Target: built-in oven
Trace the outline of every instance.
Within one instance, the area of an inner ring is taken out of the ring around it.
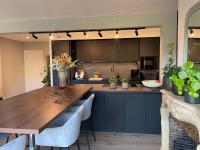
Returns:
[[[141,57],[140,60],[140,70],[141,80],[158,80],[159,78],[159,61],[160,61],[158,56],[148,56],[144,57]]]

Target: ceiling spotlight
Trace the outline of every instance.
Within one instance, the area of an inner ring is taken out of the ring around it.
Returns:
[[[70,39],[72,37],[70,33],[68,31],[66,34]]]
[[[116,34],[115,37],[118,38],[119,37],[118,30],[116,30]]]
[[[27,41],[29,39],[31,38],[28,36],[26,36]]]
[[[194,36],[194,32],[193,29],[190,29],[190,36]]]
[[[101,39],[103,36],[100,30],[98,33],[98,34]]]
[[[33,33],[32,32],[32,36],[34,39],[38,39],[38,37]]]
[[[138,29],[135,29],[135,35],[138,36],[139,36]]]
[[[52,41],[54,38],[54,37],[52,33],[49,33],[49,37]]]
[[[89,36],[85,30],[83,33],[84,36],[88,37]]]

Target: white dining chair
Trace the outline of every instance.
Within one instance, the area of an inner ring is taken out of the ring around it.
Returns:
[[[24,135],[22,136],[21,136],[11,141],[4,145],[0,146],[0,150],[25,150],[26,138],[26,136]]]
[[[81,119],[83,114],[83,106],[82,106],[78,108],[74,113],[66,112],[62,114],[58,117],[59,118],[54,120],[51,127],[47,128],[39,134],[36,134],[35,139],[35,144],[38,146],[47,146],[52,147],[69,148],[72,144],[76,143],[79,150],[80,150],[80,145],[79,147],[78,139],[80,132]],[[62,122],[61,123],[60,118],[63,119]],[[63,122],[64,119],[65,122]]]
[[[94,94],[92,94],[86,99],[81,100],[76,103],[71,107],[67,110],[72,112],[77,110],[80,106],[84,106],[83,114],[82,119],[83,122],[86,122],[87,127],[88,127],[92,134],[95,142],[96,140],[96,139],[93,129],[93,127],[90,121],[91,114],[93,101],[94,99]],[[88,136],[88,132],[86,132],[87,143],[88,145],[89,150],[90,150],[90,145]]]

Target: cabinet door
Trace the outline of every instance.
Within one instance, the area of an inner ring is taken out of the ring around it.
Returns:
[[[91,119],[92,121],[93,127],[95,131],[105,131],[106,129],[106,116],[105,101],[105,93],[94,93],[95,95],[94,102],[93,100],[92,115]]]
[[[148,56],[159,56],[160,48],[160,38],[156,37],[153,37],[149,38],[141,38],[140,41],[140,55],[141,57]]]
[[[106,93],[105,97],[107,98],[105,99],[106,105],[106,116],[107,130],[111,132],[120,132],[124,131],[124,94],[112,93]]]
[[[162,99],[162,95],[160,94],[146,94],[146,131],[147,133],[156,134],[160,134],[161,132],[161,121],[160,108]]]
[[[145,94],[125,94],[125,131],[127,132],[140,133],[144,133],[145,131]]]

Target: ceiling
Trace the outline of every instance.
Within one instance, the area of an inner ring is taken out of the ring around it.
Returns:
[[[113,31],[101,31],[101,32],[103,36],[102,38],[99,37],[98,32],[99,31],[93,31],[87,32],[88,36],[86,36],[82,33],[84,32],[70,32],[71,38],[67,37],[66,34],[67,33],[54,33],[53,36],[53,40],[78,40],[97,39],[111,39],[116,38],[116,30],[111,30]],[[160,37],[160,28],[145,28],[147,29],[142,29],[138,30],[138,36],[136,36],[135,31],[136,30],[119,30],[118,33],[119,37],[117,38],[129,38],[148,37]],[[0,37],[17,41],[24,42],[41,42],[48,41],[50,40],[49,35],[48,33],[42,34],[35,34],[38,38],[39,39],[35,39],[28,33],[20,33],[16,34],[0,34]]]
[[[118,15],[133,14],[152,13],[169,12],[173,12],[177,11],[177,0],[18,0],[20,1],[14,0],[1,0],[0,11],[1,9],[0,18],[0,22],[20,21],[25,20],[47,19],[64,18],[82,17],[91,16],[97,16]]]

